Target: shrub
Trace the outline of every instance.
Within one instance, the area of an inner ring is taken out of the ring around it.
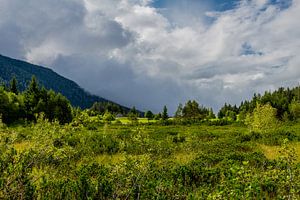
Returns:
[[[250,130],[258,133],[265,133],[275,131],[279,126],[279,120],[277,120],[276,116],[277,110],[274,108],[269,104],[263,105],[257,104],[256,108],[255,108],[253,113],[247,115],[245,123],[249,126]]]

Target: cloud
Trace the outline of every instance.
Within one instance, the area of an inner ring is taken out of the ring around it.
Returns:
[[[174,112],[178,103],[192,98],[207,106],[211,106],[216,110],[225,102],[238,103],[245,98],[249,98],[254,92],[261,92],[281,86],[294,86],[299,81],[300,69],[300,25],[297,20],[300,16],[300,1],[264,0],[251,0],[231,1],[232,6],[226,10],[218,8],[213,1],[198,1],[188,0],[189,4],[179,0],[166,2],[163,9],[152,7],[154,0],[46,0],[42,2],[38,0],[17,1],[0,0],[0,40],[1,54],[23,59],[52,68],[63,75],[74,80],[89,91],[128,106],[136,106],[141,109],[150,109],[159,112],[165,104]]]

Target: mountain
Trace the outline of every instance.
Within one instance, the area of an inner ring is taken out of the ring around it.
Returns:
[[[86,91],[73,81],[66,78],[58,74],[52,70],[44,67],[31,64],[30,63],[0,55],[0,81],[8,84],[14,76],[18,81],[18,86],[21,91],[25,90],[31,79],[33,75],[36,77],[40,85],[42,85],[47,89],[51,89],[62,94],[68,98],[73,106],[83,108],[90,108],[94,102],[112,102],[99,96],[93,95]],[[126,111],[130,110],[123,106],[120,106]]]

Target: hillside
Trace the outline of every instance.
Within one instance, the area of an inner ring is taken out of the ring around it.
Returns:
[[[17,77],[19,90],[23,91],[29,83],[33,74],[38,79],[39,83],[48,89],[51,89],[62,94],[68,98],[73,106],[78,107],[84,108],[88,108],[92,106],[94,102],[109,102],[109,101],[99,96],[93,95],[86,91],[73,81],[66,78],[56,73],[52,70],[44,67],[31,64],[30,63],[14,59],[0,55],[0,81],[7,84],[15,75],[16,79]],[[122,107],[126,110],[129,108]]]

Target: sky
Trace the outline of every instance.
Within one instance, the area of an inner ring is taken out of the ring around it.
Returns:
[[[60,74],[76,82],[87,91],[130,107],[135,106],[139,109],[160,112],[165,104],[171,113],[175,111],[178,103],[184,103],[189,99],[195,99],[202,105],[213,108],[215,112],[225,103],[238,104],[245,99],[249,99],[255,93],[287,86],[292,87],[298,85],[300,78],[300,0],[25,0],[0,0],[0,54],[48,67]]]

